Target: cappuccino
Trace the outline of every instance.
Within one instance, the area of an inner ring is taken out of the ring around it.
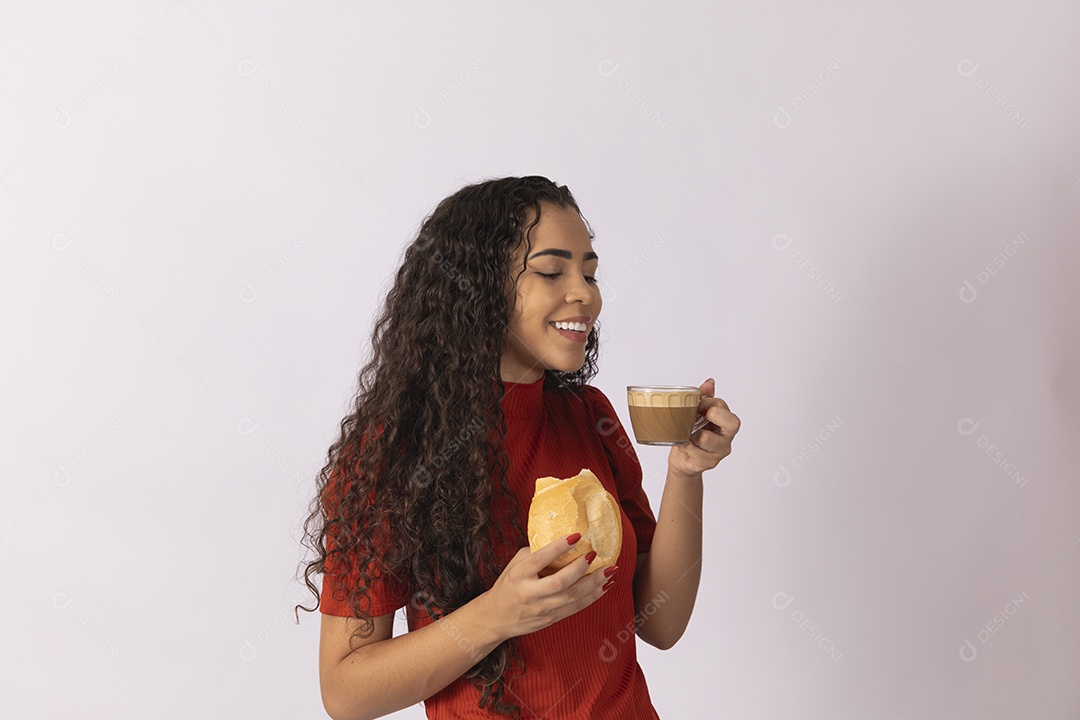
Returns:
[[[638,443],[646,445],[678,445],[689,441],[698,413],[700,390],[691,386],[668,386],[657,385],[653,386],[627,386],[629,412],[634,433]]]

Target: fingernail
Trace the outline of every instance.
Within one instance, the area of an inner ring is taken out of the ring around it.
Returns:
[[[607,577],[611,577],[615,573],[619,566],[612,566],[604,569],[604,575]]]
[[[603,586],[602,590],[606,591],[610,589],[614,584],[614,580],[610,580]]]
[[[571,535],[567,537],[567,543],[571,545],[575,544],[579,541],[582,536],[583,535],[579,532]]]
[[[595,558],[597,554],[595,550],[588,553],[585,557],[587,564],[591,564]]]

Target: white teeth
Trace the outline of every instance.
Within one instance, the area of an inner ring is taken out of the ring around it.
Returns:
[[[565,322],[556,322],[552,323],[556,328],[566,330],[572,330],[580,332],[585,332],[587,328],[587,325],[583,323]]]

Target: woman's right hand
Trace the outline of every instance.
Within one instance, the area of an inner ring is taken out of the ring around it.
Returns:
[[[529,547],[522,547],[511,560],[491,588],[480,596],[485,605],[485,624],[492,628],[503,640],[537,631],[585,608],[605,594],[605,584],[609,579],[600,569],[586,575],[590,567],[585,556],[580,556],[564,568],[544,577],[538,576],[550,563],[573,547],[566,536],[550,543],[533,553]]]

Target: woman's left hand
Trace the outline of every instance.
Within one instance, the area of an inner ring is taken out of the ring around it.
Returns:
[[[679,445],[672,446],[668,459],[669,475],[688,478],[699,476],[705,471],[714,468],[722,459],[730,454],[732,441],[740,427],[740,420],[730,409],[723,399],[714,397],[715,381],[711,377],[700,386],[701,398],[699,404],[699,414],[709,421],[705,425],[692,434],[689,442]]]

